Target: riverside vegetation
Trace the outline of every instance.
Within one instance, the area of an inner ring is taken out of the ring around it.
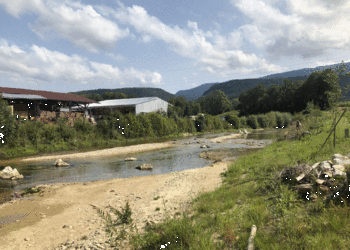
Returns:
[[[289,126],[292,120],[290,113],[270,112],[265,115],[254,115],[247,117],[237,117],[239,111],[231,111],[215,116],[205,113],[204,116],[198,114],[194,121],[189,117],[183,117],[175,115],[170,116],[163,112],[136,115],[132,113],[125,115],[118,112],[113,112],[105,116],[103,120],[98,121],[96,126],[92,125],[84,119],[80,119],[75,122],[73,126],[67,126],[67,121],[63,118],[59,118],[57,122],[53,124],[45,124],[39,121],[26,121],[22,119],[16,120],[11,118],[7,109],[5,101],[0,100],[0,121],[4,127],[2,131],[4,143],[0,145],[0,160],[6,160],[7,161],[21,157],[54,153],[74,153],[115,147],[129,145],[167,141],[174,139],[181,138],[186,134],[200,135],[209,133],[232,132],[240,128],[254,129],[260,126],[266,128]],[[225,117],[225,121],[220,118]]]

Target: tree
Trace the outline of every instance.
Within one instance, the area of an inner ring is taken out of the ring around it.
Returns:
[[[218,90],[215,91],[210,93],[208,96],[201,98],[200,102],[205,112],[212,115],[216,115],[221,114],[225,112],[230,111],[232,104],[231,102],[226,95],[222,91]]]
[[[0,99],[0,147],[5,145],[12,141],[13,142],[15,141],[16,133],[16,129],[17,129],[15,116],[11,115],[11,112],[8,105],[7,101],[6,101],[1,98]],[[13,145],[13,143],[10,144]]]

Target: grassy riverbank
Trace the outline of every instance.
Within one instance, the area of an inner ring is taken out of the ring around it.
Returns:
[[[302,117],[303,129],[308,129],[313,134],[300,140],[286,141],[288,140],[277,141],[250,155],[240,157],[235,163],[231,164],[226,172],[221,174],[225,177],[223,185],[212,192],[201,194],[194,198],[190,210],[182,214],[178,214],[176,218],[169,218],[163,223],[156,225],[149,225],[146,234],[140,235],[135,231],[114,232],[112,238],[116,239],[117,246],[124,237],[129,237],[132,245],[137,249],[246,249],[252,225],[257,225],[257,232],[254,242],[254,249],[347,249],[349,244],[350,221],[348,204],[327,206],[321,200],[311,201],[299,196],[288,184],[283,183],[276,178],[276,173],[286,166],[292,166],[298,163],[312,164],[319,161],[330,160],[334,153],[345,155],[350,153],[349,143],[350,139],[344,138],[344,129],[349,127],[349,114],[345,115],[338,125],[336,132],[336,147],[333,149],[333,140],[329,140],[321,150],[320,148],[329,134],[332,123],[330,112],[322,112],[320,119],[322,124],[318,129],[324,131],[316,135],[315,121],[313,117]],[[126,209],[124,215],[130,214],[130,210]],[[125,227],[132,229],[132,223]],[[114,230],[111,224],[109,230]]]

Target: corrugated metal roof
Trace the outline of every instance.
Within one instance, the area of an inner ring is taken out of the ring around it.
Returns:
[[[71,101],[73,101],[85,103],[98,103],[85,97],[74,94],[62,93],[45,91],[33,90],[24,89],[10,88],[0,87],[0,93],[13,94],[35,95],[41,96],[49,100]]]
[[[35,95],[16,94],[10,94],[4,93],[0,93],[0,97],[8,99],[34,99],[32,100],[39,99],[48,99],[44,97],[43,96]]]
[[[159,99],[159,100],[163,100],[157,97],[145,97],[143,98],[137,98],[121,99],[117,99],[100,101],[99,103],[91,104],[87,105],[88,108],[109,107],[114,106],[128,106],[135,105],[151,101]],[[72,107],[73,109],[78,108],[78,106],[74,106],[76,107]],[[80,107],[83,107],[83,105],[80,105]]]

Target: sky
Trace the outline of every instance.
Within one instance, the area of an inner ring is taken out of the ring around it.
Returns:
[[[222,0],[218,1],[180,0],[117,0],[80,0],[0,0],[0,87],[9,87],[51,91],[63,93],[102,88],[150,87],[162,89],[172,94],[208,83],[217,83],[235,79],[256,78],[276,73],[349,61],[350,28],[350,1],[330,0],[288,0],[284,1],[272,0]]]

